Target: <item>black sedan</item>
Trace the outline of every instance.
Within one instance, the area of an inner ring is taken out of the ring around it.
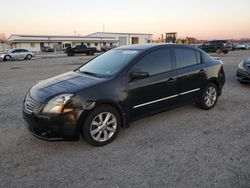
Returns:
[[[115,138],[119,131],[120,127],[129,127],[129,122],[168,109],[190,103],[195,103],[201,108],[207,110],[212,108],[216,105],[218,98],[221,94],[225,79],[223,64],[220,60],[213,59],[205,52],[197,48],[182,45],[166,44],[159,45],[155,44],[148,44],[146,45],[135,45],[116,48],[109,51],[91,60],[86,64],[75,70],[37,83],[28,92],[24,100],[23,107],[23,116],[27,127],[33,135],[42,139],[49,140],[78,140],[81,133],[90,144],[98,146],[108,144]]]
[[[250,58],[249,58],[245,60],[240,63],[237,71],[236,76],[237,80],[241,82],[242,83],[250,83]]]

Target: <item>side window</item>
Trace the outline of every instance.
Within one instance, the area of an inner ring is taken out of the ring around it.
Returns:
[[[214,45],[212,46],[216,45],[216,41],[211,41],[211,43],[210,41],[211,45]]]
[[[197,60],[197,63],[200,64],[202,63],[202,57],[200,52],[199,51],[195,51]]]
[[[159,49],[149,53],[150,54],[145,55],[142,59],[137,62],[132,69],[133,71],[137,71],[148,72],[150,76],[165,72],[172,70],[172,63],[171,52],[170,48],[165,48],[167,49]]]
[[[195,51],[191,49],[179,48],[175,48],[174,51],[175,51],[176,63],[176,67],[177,69],[180,68],[186,67],[197,64],[197,60],[196,56]]]

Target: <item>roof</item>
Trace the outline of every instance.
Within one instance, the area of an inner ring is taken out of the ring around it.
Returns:
[[[9,42],[26,42],[39,41],[43,42],[42,41],[60,42],[58,41],[103,41],[101,40],[107,41],[111,41],[113,42],[118,40],[113,37],[97,37],[79,36],[71,36],[61,35],[63,36],[57,35],[28,35],[12,34],[8,39]]]
[[[86,36],[91,36],[97,34],[121,34],[134,35],[152,35],[154,34],[144,33],[121,33],[117,32],[119,33],[113,32],[94,32],[96,33],[92,33]]]
[[[114,49],[129,50],[146,50],[151,48],[163,46],[168,47],[174,46],[177,47],[182,47],[184,46],[190,48],[196,49],[195,47],[188,45],[178,44],[162,43],[148,43],[144,44],[137,44],[125,46],[122,46]]]

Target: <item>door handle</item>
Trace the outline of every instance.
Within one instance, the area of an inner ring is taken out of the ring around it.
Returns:
[[[172,83],[176,81],[177,80],[173,78],[169,78],[167,81],[167,83]]]

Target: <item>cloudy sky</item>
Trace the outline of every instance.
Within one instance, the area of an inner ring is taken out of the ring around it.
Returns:
[[[99,31],[103,31],[103,24],[105,32],[129,32],[152,33],[157,39],[162,33],[176,31],[179,37],[191,36],[202,39],[237,38],[250,37],[250,0],[170,0],[76,0],[1,0],[0,23],[0,33],[4,33],[7,37],[12,34],[74,35],[75,32],[78,35],[84,35]]]

